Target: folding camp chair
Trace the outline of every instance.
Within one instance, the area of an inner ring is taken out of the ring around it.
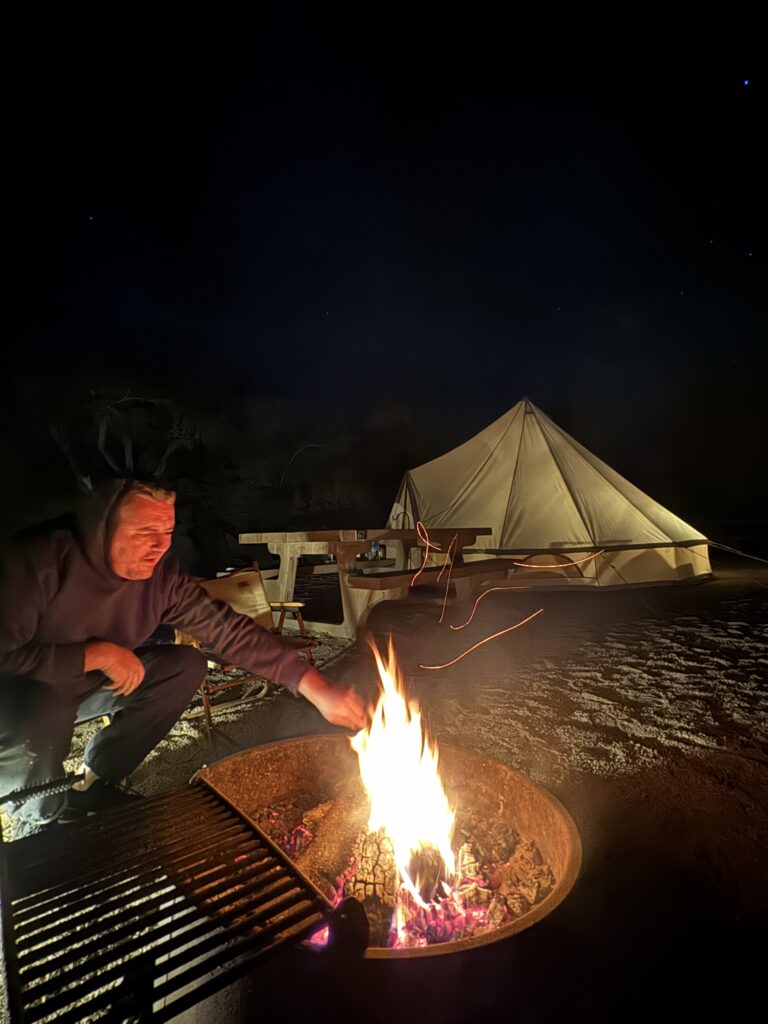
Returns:
[[[281,635],[283,643],[306,655],[309,664],[313,664],[312,652],[318,641],[307,636],[301,613],[303,602],[269,602],[258,565],[254,562],[253,567],[234,571],[212,579],[203,579],[199,581],[212,598],[224,601],[236,611],[250,617],[259,625]],[[216,683],[206,678],[200,686],[204,718],[209,729],[213,728],[212,715],[214,711],[266,696],[269,682],[256,675],[248,676]],[[243,687],[243,692],[238,698],[216,706],[212,701],[214,695],[234,687]],[[298,636],[282,636],[286,612],[296,616],[300,632]],[[218,662],[224,670],[238,667],[221,664],[216,654],[205,651],[210,660]],[[280,611],[278,627],[274,626],[273,611]],[[182,642],[187,639],[181,635]]]

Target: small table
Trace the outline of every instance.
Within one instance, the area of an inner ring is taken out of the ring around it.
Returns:
[[[396,568],[405,570],[409,564],[412,547],[425,547],[415,528],[405,529],[364,529],[255,533],[239,534],[240,544],[266,544],[270,552],[281,557],[278,578],[264,580],[269,599],[276,601],[292,601],[299,557],[303,555],[331,555],[339,565],[339,582],[345,620],[340,624],[304,622],[310,634],[323,633],[353,639],[373,605],[382,600],[405,597],[402,586],[374,592],[361,592],[348,587],[347,576],[356,569],[356,556],[367,552],[375,540],[394,547]],[[446,553],[453,538],[458,537],[454,563],[462,564],[462,548],[472,546],[478,536],[491,534],[491,528],[445,528],[428,529],[430,541]]]

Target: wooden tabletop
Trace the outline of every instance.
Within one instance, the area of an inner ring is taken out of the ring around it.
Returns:
[[[239,535],[239,543],[244,544],[295,544],[304,547],[315,544],[357,543],[389,540],[396,541],[412,541],[422,544],[415,528],[403,529],[394,529],[386,528],[325,530],[281,532],[265,532],[243,533]],[[440,527],[428,529],[429,538],[438,544],[449,541],[458,534],[460,544],[471,543],[478,536],[491,534],[493,529],[486,527]]]

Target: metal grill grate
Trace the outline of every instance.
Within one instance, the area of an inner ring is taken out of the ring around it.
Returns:
[[[246,972],[257,958],[287,943],[304,939],[329,919],[329,905],[279,849],[205,783],[198,783],[178,793],[137,802],[137,807],[99,815],[83,824],[61,826],[3,846],[2,908],[11,1018],[13,1022],[81,1022],[85,1020],[168,1020]]]

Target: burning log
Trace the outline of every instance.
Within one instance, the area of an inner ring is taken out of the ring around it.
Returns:
[[[371,944],[381,946],[387,945],[394,912],[397,905],[400,882],[391,841],[382,831],[375,834],[362,831],[352,849],[352,855],[347,869],[339,880],[339,887],[344,897],[354,896],[363,904],[369,923]]]
[[[308,811],[304,811],[312,798],[304,793],[298,793],[293,798],[259,810],[253,816],[258,827],[262,830],[294,859],[313,841],[318,822],[331,805],[330,801],[315,806]]]
[[[508,902],[513,902],[518,914],[526,911],[546,895],[554,885],[554,877],[549,866],[543,863],[537,845],[530,839],[521,839],[512,856],[507,862],[491,866],[488,871],[488,878],[492,887],[507,894]]]
[[[447,881],[447,872],[445,862],[440,852],[433,847],[422,847],[417,853],[412,856],[409,865],[409,874],[415,883],[421,898],[427,904],[432,903],[437,897],[441,883]]]
[[[476,856],[479,862],[489,864],[494,863],[498,864],[507,861],[516,849],[520,838],[516,830],[509,825],[499,820],[487,820],[471,812],[460,812],[457,819],[455,836],[463,844],[469,844]]]
[[[336,880],[349,864],[350,853],[362,833],[366,831],[369,811],[369,803],[358,778],[341,785],[329,809],[321,816],[318,809],[314,809],[308,814],[316,814],[318,822],[314,839],[307,848],[297,855],[296,864],[330,899],[336,898]]]
[[[409,870],[424,906],[404,889],[396,863],[392,841],[383,829],[371,834],[367,827],[368,804],[358,780],[341,784],[334,798],[306,809],[312,798],[305,792],[263,811],[257,822],[292,858],[333,903],[352,895],[364,906],[370,925],[370,941],[373,946],[417,947],[462,939],[503,927],[507,922],[525,914],[554,888],[555,879],[533,840],[518,833],[510,824],[468,811],[458,814],[454,839],[458,844],[455,878],[448,880],[443,859],[433,848],[423,848],[411,858]]]
[[[380,832],[375,834],[362,832],[353,847],[348,869],[343,875],[343,896],[353,896],[363,902],[368,899],[375,898],[390,908],[395,908],[400,884],[391,841],[384,833]]]
[[[534,841],[523,837],[502,822],[489,822],[483,827],[473,821],[472,827],[476,837],[463,843],[458,852],[456,886],[443,886],[445,866],[437,853],[424,851],[415,860],[413,877],[420,878],[420,894],[428,906],[420,906],[405,890],[399,877],[391,841],[385,832],[369,833],[362,828],[351,848],[347,868],[336,878],[336,898],[353,896],[363,904],[369,920],[371,946],[417,947],[456,940],[496,929],[527,912],[548,893],[554,884],[552,872],[542,859]],[[495,854],[507,854],[503,862],[488,862],[489,851]]]

